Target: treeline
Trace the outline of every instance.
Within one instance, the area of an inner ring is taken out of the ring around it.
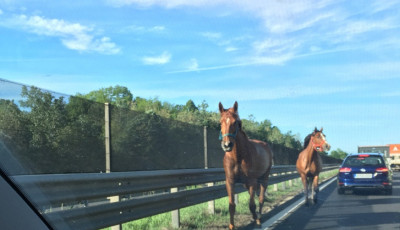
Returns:
[[[10,174],[43,173],[86,172],[97,172],[104,171],[105,166],[104,151],[104,106],[98,103],[92,103],[78,97],[56,97],[35,87],[22,86],[21,91],[22,100],[17,102],[13,100],[0,99],[0,161]]]
[[[222,160],[223,154],[218,142],[219,126],[219,113],[208,111],[208,104],[204,101],[198,106],[191,99],[184,105],[175,105],[155,99],[134,98],[132,94],[126,87],[117,86],[97,90],[84,95],[79,94],[71,97],[58,96],[34,87],[21,86],[20,100],[16,101],[12,99],[0,99],[0,163],[10,174],[49,173],[105,172],[104,121],[104,102],[111,103],[111,143],[112,153],[111,166],[113,171],[150,170],[164,169],[197,168],[204,167],[203,132],[203,127],[207,125],[208,156],[208,167],[222,167]],[[242,119],[244,129],[250,137],[266,141],[273,145],[275,164],[294,164],[298,154],[302,147],[298,138],[290,133],[282,134],[278,128],[272,125],[270,121],[257,122],[252,119]],[[3,84],[12,84],[7,82]]]
[[[134,111],[142,112],[150,114],[154,114],[159,116],[195,125],[211,127],[212,128],[219,128],[219,121],[220,117],[218,113],[209,111],[209,106],[206,101],[202,101],[202,104],[196,105],[190,98],[185,105],[176,105],[166,102],[162,102],[156,98],[154,99],[146,99],[139,97],[134,97],[127,87],[119,86],[114,86],[116,87],[103,88],[89,93],[85,95],[79,94],[76,96],[102,103],[108,102],[117,106],[120,108],[128,108]],[[262,140],[275,145],[281,145],[285,147],[299,150],[303,147],[298,136],[291,133],[293,132],[282,133],[278,127],[272,125],[272,124],[268,119],[261,122],[256,122],[251,115],[249,118],[241,118],[242,120],[244,129],[251,138]],[[218,111],[216,107],[214,111]]]

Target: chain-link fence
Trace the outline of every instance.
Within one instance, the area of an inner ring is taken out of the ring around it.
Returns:
[[[27,86],[0,79],[0,162],[10,175],[23,174],[96,172],[106,172],[106,155],[105,140],[110,140],[110,171],[162,170],[167,169],[210,168],[218,168],[222,167],[223,152],[218,139],[219,130],[212,128],[207,128],[162,117],[152,113],[145,113],[115,106],[109,106],[109,121],[110,137],[105,139],[105,105],[78,97],[65,95],[43,90],[32,86]],[[279,145],[272,145],[275,165],[295,164],[299,151]],[[335,163],[330,157],[324,159],[324,163]]]
[[[100,172],[105,170],[104,147],[104,104],[96,103],[76,97],[49,92],[33,87],[26,86],[0,79],[0,162],[10,175],[21,174],[64,173],[81,172]]]

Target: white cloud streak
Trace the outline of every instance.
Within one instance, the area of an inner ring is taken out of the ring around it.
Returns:
[[[50,19],[39,16],[15,15],[0,23],[0,26],[16,29],[39,35],[59,38],[62,44],[69,49],[76,50],[82,52],[96,52],[104,54],[117,54],[120,52],[120,48],[114,43],[113,43],[109,37],[98,37],[94,35],[96,32],[94,28],[75,23],[68,22],[60,19]]]
[[[163,65],[168,63],[169,61],[170,63],[171,55],[171,54],[165,51],[161,55],[155,56],[147,56],[142,58],[142,62],[146,65]]]
[[[145,33],[160,33],[165,31],[166,30],[165,26],[158,25],[156,26],[151,27],[147,27],[135,25],[132,25],[122,28],[121,32],[126,33],[130,33],[130,32],[142,34]]]

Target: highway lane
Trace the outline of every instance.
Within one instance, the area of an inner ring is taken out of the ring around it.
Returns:
[[[394,173],[393,190],[393,195],[388,195],[375,191],[368,190],[356,191],[353,193],[347,193],[343,195],[338,195],[335,181],[319,193],[319,201],[317,205],[306,207],[303,205],[287,218],[268,229],[282,230],[295,229],[293,230],[304,229],[310,230],[347,229],[364,230],[369,229],[374,230],[379,229],[386,230],[395,229],[400,230],[400,172]]]

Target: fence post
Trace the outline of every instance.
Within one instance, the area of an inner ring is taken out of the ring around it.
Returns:
[[[207,126],[204,126],[203,128],[203,132],[204,140],[203,138],[204,148],[204,164],[205,169],[208,169],[208,154],[207,150],[208,146],[207,141]]]
[[[109,103],[105,103],[105,141],[106,167],[106,173],[110,173],[111,163],[110,156],[111,152],[110,143],[110,116],[109,107]]]
[[[111,171],[111,152],[110,133],[110,114],[109,103],[105,103],[105,144],[106,164],[106,173],[110,173]],[[110,203],[119,202],[120,200],[119,196],[111,196],[113,197],[108,197],[108,199]],[[111,230],[120,230],[122,229],[122,225],[120,223],[119,225],[111,226]]]
[[[177,210],[175,210],[171,211],[172,223],[172,227],[175,228],[179,228],[180,226],[180,212],[178,208]],[[171,193],[173,193],[178,192],[178,188],[171,188]]]
[[[204,142],[204,158],[205,166],[204,164],[205,169],[208,169],[208,153],[207,148],[208,150],[207,135],[207,126],[204,126],[203,130]],[[209,201],[208,202],[208,213],[211,214],[215,214],[215,201],[213,200]],[[207,184],[208,187],[214,186],[214,183],[212,182],[208,183]]]

